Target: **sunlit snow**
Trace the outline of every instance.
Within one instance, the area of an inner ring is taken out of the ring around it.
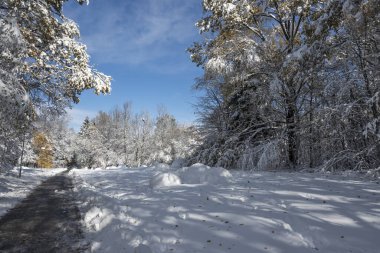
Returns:
[[[378,182],[354,178],[350,179],[326,174],[276,173],[266,172],[256,173],[236,171],[226,174],[214,172],[216,168],[212,168],[199,164],[193,167],[194,173],[184,174],[189,168],[176,169],[161,165],[141,168],[127,168],[123,167],[104,170],[74,170],[70,173],[77,182],[76,190],[82,202],[81,209],[85,216],[85,224],[87,228],[87,240],[91,241],[92,252],[151,252],[155,253],[174,252],[188,253],[193,252],[215,253],[230,252],[240,253],[267,252],[279,253],[284,252],[300,253],[311,252],[360,252],[373,253],[378,252],[378,235],[380,231],[380,199]],[[152,189],[152,180],[161,185]],[[202,181],[194,181],[194,175]],[[179,184],[177,174],[183,184]],[[215,171],[223,172],[220,168]]]

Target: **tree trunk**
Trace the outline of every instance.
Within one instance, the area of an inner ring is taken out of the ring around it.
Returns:
[[[20,159],[19,174],[19,178],[21,178],[22,170],[23,158],[25,146],[25,131],[23,135],[22,146],[22,150]]]
[[[314,141],[313,124],[314,117],[313,104],[313,92],[311,89],[310,96],[309,108],[310,106],[309,122],[310,126],[309,127],[309,167],[312,168],[314,167],[313,150]]]
[[[293,168],[298,164],[298,136],[296,124],[296,106],[295,102],[290,99],[287,99],[287,109],[286,122],[286,126],[288,145],[288,155],[289,165],[292,169]]]

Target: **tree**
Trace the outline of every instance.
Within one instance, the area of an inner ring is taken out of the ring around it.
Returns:
[[[30,128],[30,123],[33,118],[34,112],[26,91],[19,81],[17,77],[21,70],[22,66],[22,57],[24,50],[24,43],[20,35],[20,31],[14,21],[13,17],[4,16],[0,8],[0,98],[0,171],[8,169],[16,165],[17,160],[21,153],[21,144],[24,138],[28,136],[28,132]]]
[[[150,163],[151,159],[152,150],[151,149],[152,146],[153,124],[150,114],[147,112],[143,112],[145,113],[136,114],[131,123],[132,143],[133,141],[132,148],[133,152],[133,156],[132,165],[137,166],[141,166],[141,165]]]
[[[75,132],[68,127],[68,119],[66,115],[58,115],[53,111],[46,109],[41,109],[37,118],[34,123],[34,127],[40,131],[44,132],[49,139],[53,148],[54,160],[54,167],[67,167],[67,161],[72,156],[75,136]]]
[[[108,160],[108,154],[107,150],[103,144],[104,142],[104,138],[97,128],[94,122],[91,122],[87,117],[83,123],[77,138],[76,141],[76,147],[75,154],[77,154],[79,162],[82,167],[92,168],[97,167],[106,167]]]
[[[195,143],[195,131],[191,127],[179,125],[174,117],[163,109],[159,111],[157,118],[153,120],[148,112],[142,113],[132,114],[132,109],[130,103],[125,103],[121,108],[117,107],[109,112],[99,112],[93,120],[86,119],[76,140],[77,144],[76,151],[79,161],[92,157],[101,158],[107,166],[111,165],[116,166],[123,164],[127,166],[136,166],[153,164],[155,162],[162,162],[169,163],[178,158],[185,158],[190,154]],[[91,148],[97,150],[91,152]]]
[[[158,116],[155,123],[154,135],[155,151],[158,152],[155,156],[155,160],[160,162],[171,163],[175,157],[176,152],[174,144],[175,140],[179,138],[179,131],[176,120],[173,116],[167,113],[163,108],[159,110]]]
[[[1,52],[0,59],[0,80],[1,102],[0,117],[1,121],[0,142],[0,150],[3,154],[1,160],[2,168],[8,168],[14,166],[19,156],[22,136],[27,136],[35,117],[44,107],[62,113],[70,104],[79,102],[79,96],[85,89],[92,89],[97,93],[109,93],[111,78],[93,69],[89,64],[89,57],[86,51],[86,47],[78,41],[79,37],[79,29],[74,22],[64,17],[62,10],[63,0],[32,0],[28,1],[16,0],[5,0],[0,2],[0,48]],[[77,0],[81,4],[87,1]]]
[[[121,147],[123,160],[122,163],[127,165],[131,159],[131,150],[132,150],[131,146],[132,142],[131,139],[132,139],[131,135],[132,113],[132,104],[127,102],[123,104],[123,105],[121,113],[121,133],[115,135],[117,136],[119,141],[122,140],[120,145],[119,143],[118,146]],[[121,138],[118,137],[120,136]]]
[[[53,166],[53,153],[52,148],[50,142],[44,133],[40,132],[39,132],[34,135],[33,140],[33,149],[37,156],[37,160],[36,161],[37,167],[42,168],[52,168]]]
[[[79,168],[80,166],[77,153],[75,151],[73,154],[67,162],[67,168],[70,170],[75,168]]]
[[[324,167],[331,169],[336,169],[344,167],[365,170],[378,167],[380,162],[379,113],[380,105],[378,97],[379,91],[379,67],[380,63],[378,58],[380,41],[379,20],[379,1],[354,1],[346,0],[338,16],[342,22],[339,29],[330,40],[343,46],[334,48],[330,53],[321,73],[322,82],[325,86],[324,113],[319,115],[320,122],[324,121],[321,136],[323,150],[333,150],[334,152],[323,152],[323,159],[328,161]],[[322,137],[325,132],[326,138]]]
[[[1,6],[6,16],[12,17],[19,29],[25,45],[23,67],[22,71],[18,77],[27,91],[33,104],[38,107],[45,106],[55,106],[57,110],[61,110],[70,104],[70,102],[79,102],[79,94],[86,89],[94,89],[97,94],[102,93],[108,93],[110,89],[110,77],[96,71],[90,67],[86,47],[78,41],[79,35],[79,30],[76,24],[63,16],[62,11],[63,0],[53,1],[49,0],[15,1],[5,0]],[[77,1],[82,4],[85,1]]]
[[[205,138],[204,143],[195,154],[211,164],[221,164],[227,167],[262,167],[266,158],[279,167],[285,167],[284,163],[291,168],[307,164],[312,167],[340,163],[339,167],[363,167],[370,168],[379,164],[379,144],[377,136],[378,98],[379,81],[378,77],[379,61],[374,56],[378,54],[378,1],[278,1],[274,0],[255,1],[203,0],[205,15],[197,24],[201,32],[210,37],[202,43],[196,43],[189,50],[192,60],[204,69],[204,75],[195,86],[206,91],[199,109],[202,128]],[[363,133],[369,134],[373,137],[364,137]]]

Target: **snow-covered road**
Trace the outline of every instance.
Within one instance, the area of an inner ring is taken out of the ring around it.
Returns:
[[[378,181],[369,181],[317,174],[285,173],[263,173],[233,172],[226,182],[214,182],[210,184],[188,184],[159,188],[149,188],[151,178],[159,172],[174,172],[163,165],[147,168],[116,168],[105,170],[75,170],[71,172],[77,183],[77,191],[81,199],[88,240],[92,241],[92,252],[146,252],[160,253],[174,252],[189,253],[193,252],[214,253],[232,252],[237,253],[267,252],[278,253],[305,253],[309,252],[338,253],[379,253],[380,215],[380,186]]]
[[[35,189],[20,203],[14,208],[8,211],[4,216],[0,217],[0,252],[5,253],[53,252],[55,253],[82,252],[88,247],[82,244],[83,236],[81,222],[81,216],[72,192],[73,186],[72,178],[66,176],[64,172],[61,174],[48,178]]]
[[[22,177],[18,179],[18,169],[16,168],[9,172],[8,176],[0,174],[0,216],[3,216],[8,210],[12,208],[23,199],[36,187],[44,180],[48,179],[50,177],[62,172],[67,169],[40,169],[28,168],[24,167],[22,173]]]

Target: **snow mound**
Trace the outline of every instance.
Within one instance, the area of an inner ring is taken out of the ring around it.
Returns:
[[[154,189],[158,188],[165,187],[180,185],[181,183],[181,179],[176,175],[172,173],[160,173],[152,178],[150,181],[150,187]]]
[[[203,184],[207,183],[212,184],[219,184],[228,182],[228,179],[232,177],[231,173],[225,169],[220,167],[210,167],[200,163],[197,163],[191,166],[182,168],[177,171],[183,183],[188,184]]]

